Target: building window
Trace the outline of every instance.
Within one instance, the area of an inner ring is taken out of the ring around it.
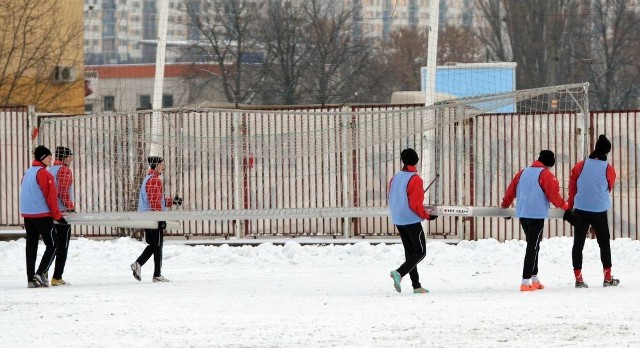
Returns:
[[[85,104],[85,114],[89,114],[93,113],[93,104]]]
[[[173,107],[174,105],[173,95],[171,94],[164,94],[163,96],[162,103],[162,107],[164,108]]]
[[[139,95],[139,102],[138,109],[141,110],[148,110],[152,108],[151,97],[150,95]]]
[[[108,95],[103,97],[104,106],[103,109],[105,111],[115,111],[115,97],[110,95]]]

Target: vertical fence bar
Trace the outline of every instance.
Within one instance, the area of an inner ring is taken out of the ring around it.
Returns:
[[[241,147],[240,145],[242,141],[241,118],[241,112],[235,111],[237,112],[233,112],[233,117],[232,138],[234,139],[233,146],[233,175],[234,209],[242,209],[243,206],[242,197],[243,188],[241,164],[242,163],[241,156]],[[235,225],[235,232],[236,238],[240,238],[244,237],[244,221],[238,218]]]
[[[349,191],[349,161],[351,150],[351,146],[349,146],[350,124],[351,116],[350,107],[343,107],[341,111],[342,135],[342,154],[341,158],[342,162],[342,176],[343,206],[346,210],[351,207]],[[350,223],[350,218],[345,217],[343,220],[343,234],[344,238],[351,238]]]

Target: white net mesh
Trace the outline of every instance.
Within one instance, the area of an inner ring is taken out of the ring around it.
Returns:
[[[184,197],[184,205],[177,211],[154,215],[151,219],[213,219],[256,218],[380,216],[386,214],[386,193],[388,180],[401,166],[399,155],[402,149],[413,146],[421,155],[420,172],[426,185],[437,177],[428,194],[428,204],[494,206],[515,172],[532,161],[541,149],[549,148],[559,153],[584,148],[584,138],[574,137],[574,142],[563,142],[568,149],[556,148],[556,140],[566,130],[584,127],[583,122],[587,114],[586,83],[543,88],[445,101],[433,106],[395,109],[348,107],[298,110],[163,110],[159,117],[150,112],[114,113],[91,116],[46,118],[41,125],[42,143],[52,146],[63,145],[72,148],[76,156],[75,170],[78,174],[76,193],[79,210],[85,213],[112,213],[93,217],[136,219],[137,214],[117,215],[112,212],[136,212],[139,187],[148,169],[147,157],[152,146],[164,157],[167,168],[164,176],[165,194]],[[491,114],[505,107],[513,107],[514,113]]]

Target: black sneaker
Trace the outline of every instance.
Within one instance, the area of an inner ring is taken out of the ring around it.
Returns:
[[[588,285],[583,281],[576,281],[575,284],[575,288],[588,288]]]
[[[605,280],[603,283],[603,287],[616,286],[618,286],[620,282],[618,279],[616,279],[612,278],[611,280],[607,281]]]

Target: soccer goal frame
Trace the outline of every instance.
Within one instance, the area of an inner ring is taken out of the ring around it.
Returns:
[[[51,146],[64,145],[74,149],[78,214],[70,214],[67,220],[74,224],[126,223],[144,221],[214,221],[207,228],[224,229],[237,237],[257,234],[253,229],[276,221],[289,230],[299,228],[310,235],[354,236],[364,229],[381,230],[371,235],[393,235],[393,227],[388,218],[386,190],[389,178],[401,167],[399,155],[403,148],[414,147],[427,162],[419,170],[426,184],[437,178],[427,192],[426,204],[451,221],[443,219],[425,223],[425,228],[433,235],[461,238],[468,217],[499,217],[510,211],[498,210],[496,200],[517,170],[529,164],[538,151],[547,148],[576,157],[585,153],[588,110],[588,84],[572,84],[450,100],[426,107],[344,106],[290,110],[182,109],[69,117],[43,117],[37,142]],[[186,202],[177,210],[148,213],[136,212],[139,186],[148,169],[146,159],[152,148],[165,158],[167,168],[164,178],[167,196],[180,195]],[[555,139],[563,137],[568,128],[571,140],[560,145]]]

